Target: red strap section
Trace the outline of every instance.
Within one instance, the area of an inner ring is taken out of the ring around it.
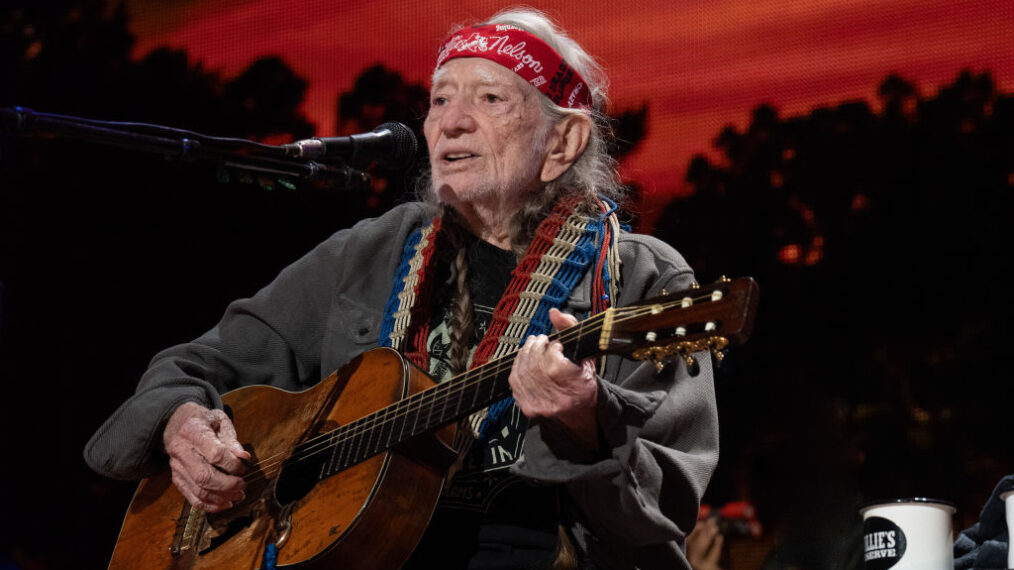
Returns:
[[[578,200],[573,198],[559,201],[552,212],[537,228],[535,236],[518,265],[512,273],[512,277],[507,289],[495,308],[489,328],[477,348],[470,369],[485,364],[494,353],[499,343],[500,338],[509,324],[509,317],[515,312],[520,300],[520,293],[526,289],[532,274],[537,268],[544,253],[551,247],[561,228],[572,212]]]

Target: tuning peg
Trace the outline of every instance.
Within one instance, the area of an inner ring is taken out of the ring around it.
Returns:
[[[716,368],[720,366],[723,362],[728,345],[728,340],[723,337],[714,337],[707,340],[707,347],[715,360]]]
[[[653,354],[650,358],[656,369],[656,373],[661,374],[665,369],[668,365],[668,362],[664,359],[659,358]]]
[[[656,368],[656,374],[661,374],[672,364],[672,358],[663,350],[651,350],[648,358]]]
[[[692,355],[686,354],[682,356],[687,366],[688,373],[691,377],[695,377],[699,374],[700,370],[699,364],[696,359]]]
[[[687,345],[680,345],[675,350],[678,355],[683,359],[686,364],[688,372],[690,376],[698,376],[700,369],[695,357],[691,354],[691,348]]]

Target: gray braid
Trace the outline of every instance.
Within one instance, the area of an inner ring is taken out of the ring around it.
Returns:
[[[455,292],[451,302],[451,308],[448,326],[450,330],[451,340],[450,362],[452,375],[457,375],[466,371],[472,342],[474,337],[475,319],[469,284],[469,269],[467,261],[467,248],[465,236],[467,232],[459,221],[457,212],[449,207],[443,207],[443,231],[447,232],[448,242],[456,251],[452,272],[455,285]]]

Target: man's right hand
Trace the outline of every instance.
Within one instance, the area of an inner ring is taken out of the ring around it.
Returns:
[[[188,501],[194,506],[207,512],[217,512],[228,508],[244,498],[245,481],[240,477],[246,470],[244,461],[250,459],[250,454],[242,448],[230,419],[222,410],[213,410],[192,402],[187,402],[177,408],[167,423],[163,436],[164,447],[169,456],[173,482]]]

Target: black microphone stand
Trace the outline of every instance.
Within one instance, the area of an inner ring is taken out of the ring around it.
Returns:
[[[40,130],[94,143],[158,153],[168,158],[184,160],[211,160],[230,168],[265,174],[309,180],[327,180],[335,182],[343,188],[364,185],[370,180],[368,174],[342,164],[328,165],[313,161],[296,159],[286,155],[285,148],[242,139],[215,137],[194,132],[151,124],[102,121],[64,115],[41,113],[22,107],[0,108],[0,123],[6,131]]]

